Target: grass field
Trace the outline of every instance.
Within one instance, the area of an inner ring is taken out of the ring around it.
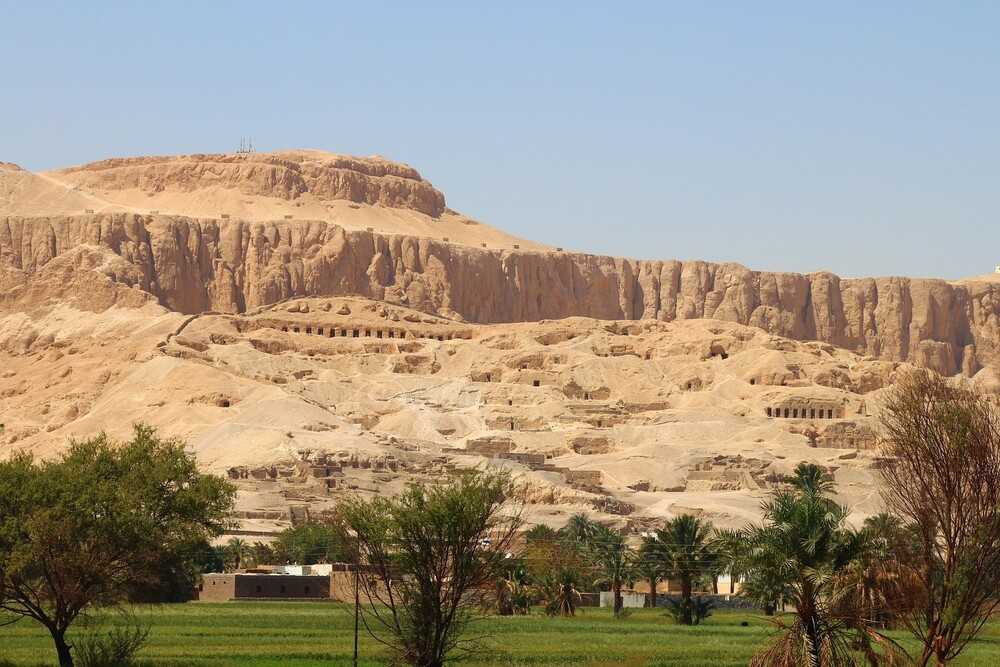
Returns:
[[[717,667],[746,665],[750,654],[765,641],[772,629],[762,616],[738,612],[717,612],[700,627],[675,626],[662,610],[636,610],[621,621],[613,619],[607,609],[584,609],[576,619],[550,618],[537,614],[527,617],[489,618],[475,628],[491,636],[486,652],[463,660],[462,665],[580,665],[601,666],[710,665]],[[150,639],[142,654],[147,665],[158,667],[189,665],[220,667],[241,665],[303,667],[325,665],[350,665],[353,642],[353,608],[333,603],[272,603],[172,604],[137,608],[137,615],[151,625]],[[0,658],[18,666],[54,665],[56,661],[49,638],[39,625],[22,622],[0,629]],[[955,665],[983,666],[1000,664],[1000,621],[991,624]],[[361,635],[361,665],[383,665],[387,654],[372,639]]]

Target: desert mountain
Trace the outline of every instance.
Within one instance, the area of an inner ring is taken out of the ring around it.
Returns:
[[[0,455],[23,448],[51,456],[68,441],[103,429],[120,437],[139,419],[186,439],[204,466],[237,479],[244,521],[262,532],[289,519],[289,506],[328,507],[344,492],[386,492],[406,482],[490,461],[518,470],[535,520],[558,524],[573,512],[586,511],[627,522],[637,529],[680,511],[697,511],[723,525],[739,525],[756,514],[759,501],[800,460],[827,465],[859,516],[877,510],[875,418],[883,392],[910,368],[926,367],[996,394],[1000,337],[1000,283],[987,277],[957,282],[903,278],[840,279],[832,274],[766,273],[731,264],[612,258],[551,249],[512,237],[446,208],[444,196],[410,167],[378,158],[356,158],[312,151],[116,159],[36,175],[5,163],[0,170],[0,423]]]

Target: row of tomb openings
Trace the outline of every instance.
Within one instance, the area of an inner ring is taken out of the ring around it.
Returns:
[[[766,414],[768,417],[783,418],[804,418],[834,419],[834,409],[830,408],[790,408],[786,407],[782,408],[776,408],[766,407]]]
[[[384,331],[379,329],[349,329],[332,327],[327,330],[322,326],[315,329],[318,336],[337,337],[373,337],[377,338],[402,339],[406,338],[407,332],[403,330],[388,329]],[[414,338],[427,338],[440,341],[451,340],[456,336],[453,334],[442,334],[436,335],[432,334],[423,336],[410,334]],[[281,330],[285,332],[302,333],[300,327],[282,326]],[[313,327],[305,327],[304,333],[313,334]]]
[[[513,418],[509,422],[509,430],[512,431],[516,430],[516,422]],[[596,424],[597,428],[605,428],[605,424],[604,420],[597,420]]]

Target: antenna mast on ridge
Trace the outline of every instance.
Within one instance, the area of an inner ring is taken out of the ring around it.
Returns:
[[[237,154],[245,154],[254,153],[255,151],[252,141],[252,138],[246,137],[240,137],[240,145]]]

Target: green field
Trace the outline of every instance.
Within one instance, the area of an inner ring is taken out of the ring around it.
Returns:
[[[485,651],[461,662],[467,665],[628,665],[634,667],[660,665],[710,665],[717,667],[746,665],[749,657],[772,630],[764,617],[740,612],[717,612],[700,627],[675,626],[661,610],[636,610],[625,619],[614,620],[607,609],[584,609],[576,619],[548,618],[540,614],[524,617],[490,618],[476,625],[476,630],[490,636]],[[151,635],[142,655],[148,666],[210,665],[216,667],[244,665],[301,667],[350,664],[353,642],[353,608],[333,603],[290,603],[277,602],[168,605],[139,607],[136,614],[151,625]],[[54,665],[56,660],[48,637],[39,626],[23,621],[12,626],[0,627],[0,658],[18,666]],[[991,624],[955,665],[1000,665],[1000,621]],[[372,639],[361,635],[361,665],[384,665],[386,654]]]

